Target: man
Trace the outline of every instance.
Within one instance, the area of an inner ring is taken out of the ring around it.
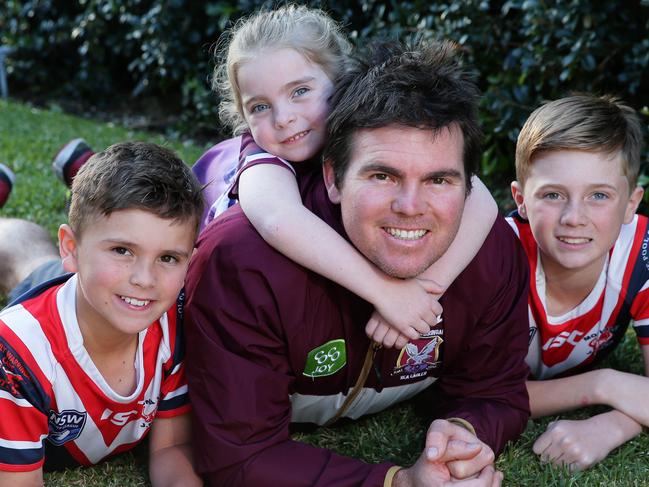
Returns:
[[[498,219],[479,253],[439,300],[444,308],[440,323],[429,333],[398,351],[374,347],[362,329],[372,311],[370,305],[336,284],[297,265],[266,244],[235,205],[203,232],[187,278],[187,339],[190,394],[197,420],[194,431],[197,467],[210,485],[279,486],[435,486],[470,478],[471,485],[499,485],[501,477],[491,465],[505,442],[520,435],[529,414],[525,382],[526,375],[528,272],[524,254],[503,219]],[[471,175],[479,157],[480,132],[477,121],[477,89],[448,44],[432,44],[408,52],[399,47],[381,49],[370,60],[358,64],[339,84],[332,100],[333,111],[329,119],[330,140],[325,150],[324,183],[319,169],[296,167],[304,205],[350,240],[372,263],[396,278],[414,277],[446,251],[458,228]],[[435,381],[437,389],[431,411],[438,419],[429,428],[424,452],[414,466],[404,469],[385,463],[373,465],[290,440],[290,422],[330,423],[341,417],[358,418],[415,395]]]

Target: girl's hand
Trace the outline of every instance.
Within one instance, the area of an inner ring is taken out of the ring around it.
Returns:
[[[366,335],[372,340],[386,348],[391,348],[393,347],[401,349],[411,340],[406,336],[400,333],[394,328],[387,324],[380,314],[375,310],[372,315],[365,328]]]
[[[437,299],[444,289],[432,280],[415,279],[407,280],[392,280],[383,289],[378,298],[372,301],[376,310],[381,317],[381,321],[375,324],[371,318],[366,329],[367,335],[387,347],[391,347],[396,344],[399,336],[404,336],[410,340],[414,340],[427,333],[435,326],[442,312],[442,308]],[[394,333],[389,333],[385,327],[393,329]]]

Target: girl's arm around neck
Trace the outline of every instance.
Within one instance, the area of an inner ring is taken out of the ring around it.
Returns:
[[[419,277],[433,280],[442,286],[445,291],[455,279],[473,259],[483,244],[492,227],[498,213],[497,204],[489,191],[478,177],[472,176],[472,183],[473,188],[466,201],[459,229],[448,250]]]
[[[241,174],[239,184],[239,200],[244,213],[266,242],[299,264],[338,283],[374,305],[384,318],[395,328],[414,340],[436,323],[437,317],[433,311],[438,305],[431,293],[439,290],[435,284],[412,279],[405,280],[389,277],[375,267],[350,244],[327,224],[303,206],[297,183],[293,174],[285,168],[269,164],[260,164],[249,168]]]

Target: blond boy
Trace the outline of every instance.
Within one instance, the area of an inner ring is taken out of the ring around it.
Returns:
[[[116,453],[130,449],[150,435],[150,479],[155,486],[200,485],[200,479],[194,474],[189,453],[189,408],[183,362],[181,300],[176,301],[182,288],[202,212],[201,190],[188,167],[170,151],[147,142],[116,144],[95,155],[79,172],[72,187],[69,223],[59,228],[59,249],[63,269],[70,273],[51,280],[24,294],[10,307],[0,313],[0,444],[0,485],[43,485],[43,471],[95,464]],[[2,230],[27,228],[25,222],[5,219]]]
[[[649,370],[649,274],[647,263],[647,218],[635,214],[644,192],[637,184],[641,149],[640,125],[634,110],[612,98],[583,95],[575,95],[545,104],[532,113],[519,134],[516,152],[517,179],[511,187],[518,214],[508,219],[526,250],[531,270],[529,309],[530,313],[530,341],[527,359],[534,380],[527,381],[532,417],[550,415],[594,404],[611,405],[611,410],[584,420],[561,420],[552,422],[532,447],[543,461],[566,465],[573,470],[588,468],[607,456],[613,449],[637,435],[649,421],[649,412],[643,406],[649,399],[649,382],[647,378],[608,369],[590,369],[619,344],[631,319],[641,346],[647,374]]]

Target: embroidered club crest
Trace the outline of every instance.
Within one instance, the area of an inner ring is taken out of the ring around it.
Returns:
[[[440,347],[444,340],[440,335],[432,333],[439,330],[432,330],[431,333],[419,339],[409,342],[402,350],[398,357],[396,366],[393,373],[394,375],[404,373],[411,377],[410,373],[418,376],[427,371],[438,366],[440,358]]]

